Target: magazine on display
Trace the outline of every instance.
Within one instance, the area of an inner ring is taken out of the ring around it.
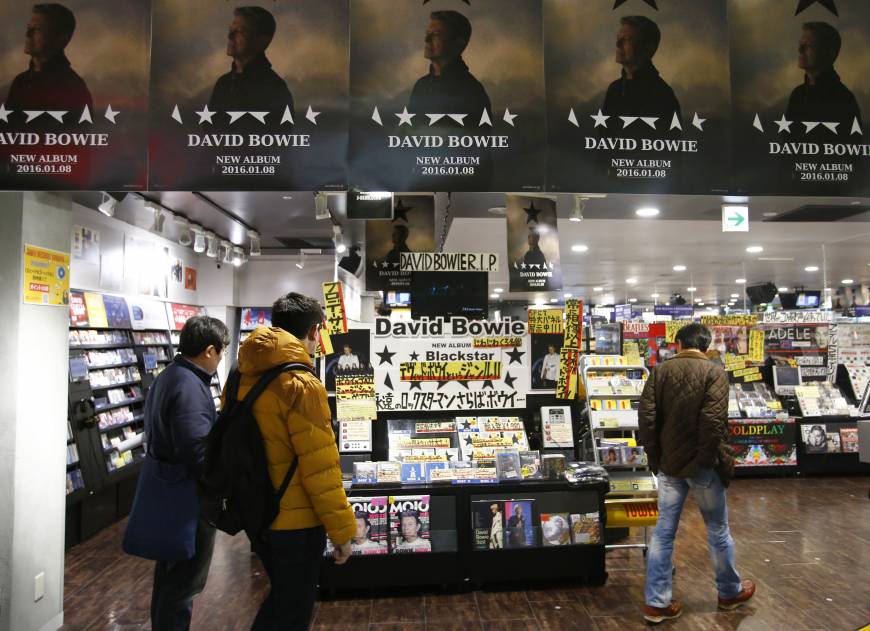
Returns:
[[[534,547],[536,542],[533,515],[534,500],[512,500],[504,502],[504,513],[506,518],[504,539],[506,547],[513,548]]]
[[[571,541],[571,529],[569,523],[569,513],[541,513],[540,518],[542,538],[544,547],[569,545]]]
[[[388,498],[384,496],[379,497],[359,498],[352,497],[348,499],[356,520],[356,532],[352,540],[352,553],[356,555],[384,554],[388,553],[388,536],[387,513]]]
[[[408,495],[406,496],[389,496],[389,513],[390,553],[423,553],[432,551],[430,539],[430,495]]]
[[[474,550],[500,549],[504,548],[504,535],[505,521],[504,514],[505,506],[503,501],[481,500],[472,501],[472,525],[474,533]]]
[[[596,544],[601,542],[600,523],[600,515],[596,512],[581,514],[570,514],[571,536],[572,543],[576,545],[589,544]]]

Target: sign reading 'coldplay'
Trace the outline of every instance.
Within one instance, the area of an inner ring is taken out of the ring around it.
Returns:
[[[393,199],[393,220],[366,220],[366,291],[410,291],[411,271],[402,270],[401,262],[403,254],[426,252],[431,253],[435,248],[434,225],[434,195],[397,195]]]
[[[449,191],[542,190],[544,179],[544,133],[545,120],[541,2],[533,0],[391,0],[351,0],[350,85],[352,99],[350,157],[351,185],[366,190]]]
[[[104,2],[96,0],[65,0],[64,4],[35,4],[28,2],[4,2],[0,8],[0,58],[4,59],[0,73],[0,188],[23,190],[121,190],[144,189],[146,182],[146,115],[148,87],[148,41],[150,0],[117,0],[107,12]]]
[[[870,189],[866,176],[870,155],[862,114],[870,111],[870,84],[866,79],[866,68],[870,60],[867,40],[870,35],[870,4],[863,0],[760,0],[742,2],[731,0],[728,7],[731,24],[731,63],[733,74],[736,184],[741,191],[801,195],[865,195]]]
[[[594,190],[628,192],[648,191],[702,193],[728,188],[729,92],[728,42],[725,6],[720,0],[646,0],[544,0],[545,46],[549,142],[548,189],[556,191]]]
[[[221,0],[154,0],[150,129],[151,163],[149,187],[156,190],[182,190],[196,188],[217,190],[336,189],[345,187],[347,130],[348,0],[277,0],[244,7]]]
[[[554,199],[543,197],[528,197],[513,195],[506,195],[507,244],[510,291],[553,291],[562,288],[559,245],[556,217],[556,203]]]

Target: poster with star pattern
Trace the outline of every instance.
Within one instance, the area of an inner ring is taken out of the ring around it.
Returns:
[[[348,0],[278,0],[234,4],[219,0],[154,0],[151,62],[150,149],[149,190],[341,190],[346,187],[348,88]]]
[[[367,220],[365,225],[366,243],[365,251],[366,267],[366,291],[394,291],[409,292],[412,272],[400,270],[401,253],[432,252],[435,248],[434,217],[434,195],[405,195],[395,194],[393,198],[393,220]]]
[[[870,4],[864,0],[758,0],[743,2],[730,0],[728,5],[731,34],[731,57],[734,111],[735,191],[756,194],[855,196],[870,193],[870,182],[867,178],[870,153],[864,118],[870,110],[870,86],[865,77],[870,58]]]
[[[730,86],[726,8],[722,0],[543,0],[548,121],[548,190],[569,192],[672,193],[705,194],[727,190],[729,184]],[[766,28],[767,18],[758,20],[759,28]]]
[[[151,0],[120,0],[112,3],[110,12],[99,0],[64,0],[63,5],[26,2],[3,2],[0,6],[0,103],[0,190],[142,190],[146,187],[149,29]]]
[[[543,190],[545,176],[546,124],[543,61],[542,7],[538,0],[350,0],[350,85],[351,99],[350,154],[350,187],[364,190],[437,191]]]
[[[407,323],[390,323],[389,318],[378,318],[372,340],[372,364],[375,376],[377,408],[379,412],[448,410],[457,411],[492,410],[525,408],[526,395],[530,388],[529,375],[530,351],[524,321],[470,321],[460,318],[431,320],[424,318]],[[520,345],[508,348],[474,346],[477,336],[515,334]],[[443,366],[442,370],[433,369],[437,365]],[[523,330],[517,335],[517,327]]]
[[[506,195],[507,246],[510,292],[554,291],[562,288],[559,242],[556,215],[556,199],[540,196]]]

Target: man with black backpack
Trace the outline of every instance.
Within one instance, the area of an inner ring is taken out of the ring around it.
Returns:
[[[249,485],[250,493],[236,484],[223,504],[237,513],[237,527],[246,530],[271,582],[271,591],[263,603],[252,626],[253,631],[297,629],[306,630],[310,622],[327,534],[335,545],[334,561],[342,565],[351,555],[351,542],[356,532],[356,521],[343,488],[339,458],[325,388],[313,373],[311,357],[317,346],[319,327],[324,316],[317,300],[295,293],[290,293],[276,300],[272,308],[272,328],[258,327],[239,349],[238,373],[230,376],[224,395],[226,408],[249,405],[261,436],[274,507],[265,511],[271,520],[261,532],[256,518],[258,506],[244,508],[245,496],[257,495],[254,483]],[[209,440],[219,440],[221,431],[233,432],[231,428],[223,428],[221,419]],[[232,442],[223,439],[224,462],[232,455]],[[254,462],[230,467],[256,470]],[[255,452],[259,447],[247,441],[248,451]],[[257,398],[251,402],[245,398],[252,394]],[[235,516],[224,513],[231,522]]]

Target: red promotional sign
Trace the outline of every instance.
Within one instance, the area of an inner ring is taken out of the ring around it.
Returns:
[[[181,330],[188,319],[202,313],[202,308],[197,306],[171,303],[172,322],[171,323],[174,330]]]
[[[71,327],[87,327],[89,323],[83,292],[77,291],[70,291],[69,296],[69,322]]]

